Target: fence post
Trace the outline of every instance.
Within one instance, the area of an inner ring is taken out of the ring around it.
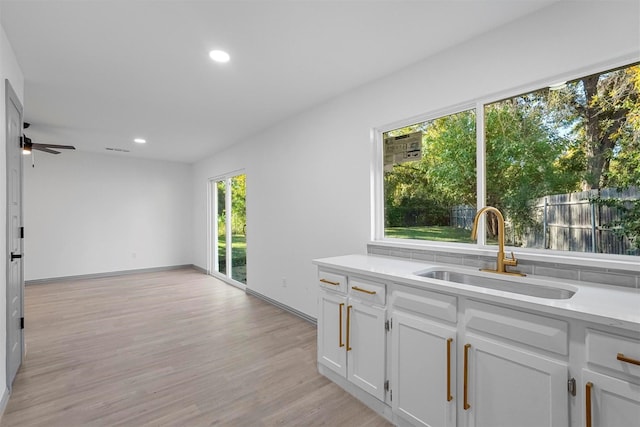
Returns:
[[[543,249],[547,249],[548,248],[547,235],[547,228],[548,220],[547,216],[548,204],[548,198],[546,197],[544,198],[543,219]]]
[[[592,252],[596,253],[596,229],[597,231],[596,222],[596,213],[595,204],[594,202],[590,200],[591,215],[592,241]]]

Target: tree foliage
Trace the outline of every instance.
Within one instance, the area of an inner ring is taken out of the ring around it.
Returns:
[[[231,178],[231,225],[233,234],[245,234],[246,220],[246,175],[242,174]],[[218,221],[218,234],[223,236],[226,232],[226,217],[227,213],[226,208],[226,180],[216,182],[217,187]]]

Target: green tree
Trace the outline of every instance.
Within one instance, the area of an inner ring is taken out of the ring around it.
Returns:
[[[235,234],[245,234],[246,220],[246,175],[242,174],[234,177],[231,180],[232,216],[231,220],[232,226],[232,232]]]
[[[564,89],[550,92],[547,101],[547,111],[551,119],[568,130],[575,142],[574,147],[581,152],[584,163],[582,186],[584,190],[604,188],[610,186],[626,187],[640,184],[640,66],[636,65],[630,67],[591,75],[569,83]]]
[[[246,223],[246,175],[242,174],[231,178],[231,225],[233,234],[244,234]],[[226,180],[217,182],[218,200],[218,234],[222,236],[226,234],[226,226],[225,222],[227,213],[225,208]]]
[[[418,161],[394,165],[391,171],[386,172],[384,178],[385,190],[386,226],[429,225],[449,225],[450,208],[455,205],[468,204],[475,205],[476,176],[475,157],[476,148],[475,135],[475,115],[473,111],[465,111],[428,122],[421,123],[394,131],[389,135],[396,136],[419,131],[423,131],[422,146],[422,158]]]
[[[487,204],[498,208],[509,218],[517,233],[521,233],[534,224],[531,201],[545,195],[575,191],[579,184],[581,164],[572,160],[569,151],[571,140],[560,136],[556,127],[549,124],[546,119],[545,106],[541,99],[541,93],[533,93],[487,105],[485,109],[486,149],[486,174]],[[495,222],[490,229],[494,234],[497,230]]]

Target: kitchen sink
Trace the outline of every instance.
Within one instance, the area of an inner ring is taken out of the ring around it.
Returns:
[[[569,299],[575,294],[575,290],[568,289],[558,286],[551,286],[544,284],[539,279],[522,278],[512,279],[495,275],[496,277],[444,269],[434,269],[415,273],[418,276],[484,288],[508,292],[541,298],[552,299]]]

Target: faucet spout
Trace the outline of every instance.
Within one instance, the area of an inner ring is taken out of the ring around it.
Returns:
[[[512,253],[510,258],[506,258],[504,251],[505,229],[505,223],[503,215],[497,208],[490,206],[486,206],[478,211],[474,219],[471,237],[473,240],[477,239],[477,232],[479,220],[484,213],[488,212],[492,212],[496,215],[498,222],[498,249],[496,266],[496,270],[487,269],[483,269],[483,271],[487,271],[505,274],[524,276],[524,274],[519,272],[508,272],[506,269],[507,266],[517,266],[517,260]]]

